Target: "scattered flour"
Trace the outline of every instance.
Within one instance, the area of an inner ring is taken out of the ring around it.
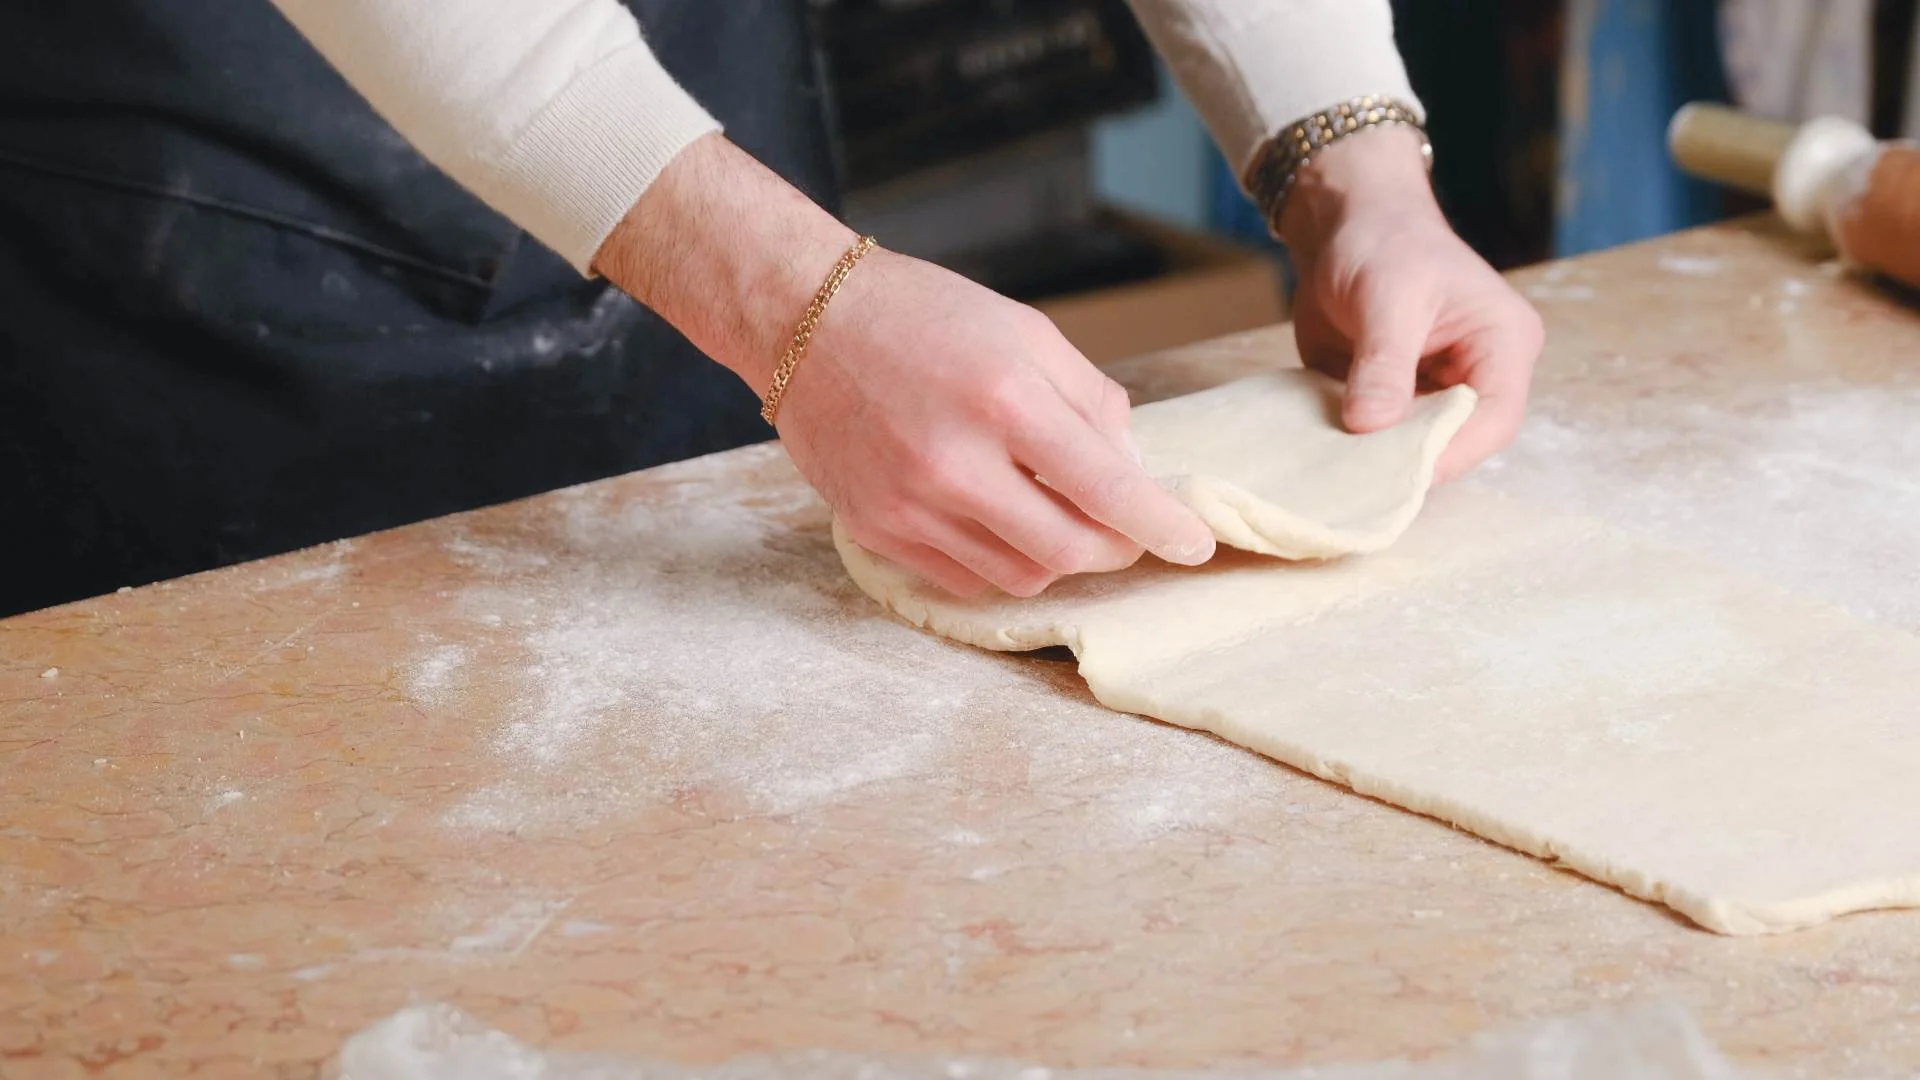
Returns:
[[[843,1080],[1113,1080],[1207,1080],[1542,1080],[1581,1077],[1637,1077],[1646,1080],[1738,1080],[1749,1073],[1731,1066],[1684,1009],[1672,1002],[1656,1000],[1482,1033],[1439,1059],[1289,1069],[1252,1066],[1186,1070],[1058,1069],[1016,1062],[934,1056],[924,1052],[906,1059],[811,1051],[742,1058],[718,1064],[687,1065],[672,1061],[545,1053],[444,1004],[414,1004],[351,1036],[339,1053],[332,1072],[362,1080]],[[960,975],[966,960],[949,954],[945,966],[949,978]],[[1414,909],[1414,919],[1440,918],[1439,910]],[[1118,1033],[1121,1040],[1138,1038],[1138,1029],[1131,1024]]]
[[[350,558],[356,549],[356,542],[350,539],[333,542],[313,552],[297,554],[286,559],[263,564],[266,570],[254,580],[253,589],[259,592],[271,592],[286,589],[313,586],[329,587],[337,585],[347,572]]]
[[[536,939],[569,904],[566,900],[543,899],[522,901],[511,905],[506,911],[491,918],[477,932],[454,938],[449,944],[448,951],[457,954],[519,953]]]
[[[462,645],[442,644],[433,647],[411,667],[408,673],[408,689],[415,699],[427,704],[440,704],[446,701],[456,684],[455,677],[467,663],[467,651]]]
[[[788,483],[750,507],[737,506],[737,457],[731,463],[691,462],[668,473],[680,482],[648,503],[621,503],[604,487],[563,492],[550,534],[499,538],[458,534],[448,553],[480,573],[461,601],[476,624],[501,623],[517,636],[522,655],[507,663],[430,646],[411,666],[410,690],[424,708],[444,707],[444,678],[463,664],[497,668],[509,687],[510,710],[494,722],[495,780],[460,799],[444,816],[449,827],[498,832],[568,830],[693,799],[709,814],[794,816],[902,784],[967,796],[967,774],[1008,754],[1023,759],[1032,786],[1103,801],[1104,842],[1139,842],[1177,829],[1210,825],[1275,784],[1272,764],[1210,738],[1119,715],[1095,705],[1072,677],[1047,678],[1045,665],[956,646],[888,619],[848,582],[831,547],[824,514],[808,490]],[[1116,774],[1137,777],[1157,811],[1105,780]],[[946,833],[956,846],[985,842],[962,829]]]
[[[1610,408],[1580,407],[1542,396],[1513,448],[1485,468],[1483,481],[1503,493],[1572,508],[1675,547],[1707,552],[1813,598],[1920,633],[1920,589],[1885,589],[1886,567],[1906,567],[1909,578],[1920,579],[1911,540],[1920,530],[1920,380],[1863,387],[1833,379],[1756,390],[1724,413],[1694,402],[1652,395]]]
[[[1670,253],[1661,255],[1658,264],[1661,269],[1671,273],[1689,276],[1714,276],[1725,268],[1725,259],[1717,257],[1691,256]]]
[[[457,533],[443,544],[443,549],[458,565],[492,576],[501,576],[541,569],[550,564],[547,555],[498,544],[483,543],[463,533]]]
[[[477,914],[478,898],[465,897],[410,912],[411,923],[428,928],[422,939],[446,943],[438,946],[384,945],[358,948],[291,971],[290,978],[304,982],[318,981],[355,968],[395,963],[433,963],[443,965],[486,965],[518,957],[550,931],[581,937],[581,933],[569,929],[580,924],[568,923],[556,929],[555,922],[574,902],[575,897],[514,892],[485,902],[488,915]]]

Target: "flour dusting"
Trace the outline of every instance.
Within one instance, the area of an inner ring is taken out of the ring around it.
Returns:
[[[332,588],[338,585],[347,574],[350,558],[357,549],[356,541],[349,539],[333,542],[311,551],[261,564],[262,568],[253,582],[255,592],[267,592],[306,587]]]
[[[1658,266],[1668,272],[1688,276],[1713,276],[1725,268],[1725,260],[1718,257],[1692,256],[1673,253],[1660,255]]]
[[[540,899],[518,901],[504,911],[490,918],[476,932],[455,937],[448,945],[448,951],[457,954],[511,953],[523,950],[550,926],[556,916],[569,905],[565,900]]]
[[[409,690],[415,698],[424,702],[437,704],[443,701],[456,683],[456,677],[467,661],[467,651],[462,645],[442,644],[433,647],[412,666],[408,674]]]
[[[445,549],[482,579],[460,599],[471,620],[515,634],[520,655],[504,665],[430,645],[411,666],[410,690],[427,707],[448,703],[447,687],[484,668],[507,680],[510,706],[490,737],[500,778],[460,799],[444,816],[451,827],[497,832],[576,828],[691,800],[723,816],[798,816],[876,791],[965,798],[973,762],[1011,753],[1025,760],[1030,784],[1067,792],[1090,776],[1136,771],[1159,809],[1148,812],[1104,783],[1106,841],[1129,842],[1216,822],[1274,778],[1269,764],[1218,741],[1113,713],[1091,702],[1076,679],[1036,679],[1034,664],[945,642],[886,617],[845,579],[815,496],[796,483],[779,483],[741,506],[738,456],[731,464],[695,461],[668,471],[677,483],[643,501],[623,501],[599,487],[561,493],[549,534],[493,538],[457,532]],[[949,828],[947,842],[963,847],[985,842],[975,834]]]
[[[1723,410],[1684,400],[1645,395],[1625,409],[1581,407],[1548,397],[1538,401],[1515,447],[1484,470],[1486,481],[1503,493],[1575,509],[1669,545],[1701,552],[1852,612],[1920,632],[1920,589],[1886,589],[1887,567],[1904,568],[1905,578],[1920,586],[1920,563],[1911,541],[1920,531],[1920,385],[1911,380],[1868,387],[1825,378],[1763,393]]]

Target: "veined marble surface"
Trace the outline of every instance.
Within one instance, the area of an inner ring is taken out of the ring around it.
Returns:
[[[735,452],[0,622],[0,1077],[313,1076],[348,1034],[414,1001],[445,1001],[538,1046],[692,1062],[798,1050],[1158,1067],[1363,1061],[1439,1052],[1488,1027],[1662,996],[1685,1005],[1733,1060],[1788,1076],[1882,1076],[1920,1071],[1920,913],[1859,915],[1777,938],[1722,939],[1606,888],[1199,735],[1099,709],[1066,663],[954,647],[887,620],[843,578],[821,507],[773,446]],[[1744,222],[1517,274],[1547,318],[1550,337],[1529,429],[1515,448],[1469,482],[1610,519],[1912,633],[1920,626],[1920,322],[1914,307],[1845,277],[1769,224]],[[1142,400],[1198,388],[1294,357],[1279,327],[1116,366]]]

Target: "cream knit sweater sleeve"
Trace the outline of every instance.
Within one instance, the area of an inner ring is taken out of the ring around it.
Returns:
[[[1258,147],[1280,128],[1351,98],[1370,94],[1396,96],[1420,110],[1395,44],[1390,0],[1130,0],[1134,11],[1238,175],[1243,173]]]
[[[280,10],[397,131],[433,163],[583,272],[620,219],[680,150],[720,126],[665,70],[643,40],[633,16],[616,0],[273,0]]]
[[[665,70],[643,40],[635,20],[618,0],[273,0],[280,10],[394,128],[444,171],[584,272],[618,221],[680,150],[720,126]],[[1388,0],[1131,0],[1144,26],[1236,168],[1244,166],[1260,143],[1280,127],[1347,98],[1370,93],[1413,97],[1394,41]]]

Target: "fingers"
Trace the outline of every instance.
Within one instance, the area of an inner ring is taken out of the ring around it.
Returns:
[[[855,538],[862,546],[899,564],[949,592],[970,599],[989,585],[1019,598],[1037,595],[1060,578],[1071,574],[1109,572],[1131,566],[1141,554],[1141,546],[1086,516],[1009,464],[1008,479],[991,505],[978,508],[979,521],[956,516],[921,524],[910,531],[918,540],[864,530]]]
[[[1087,423],[1059,399],[1031,404],[1032,414],[1011,427],[1010,447],[1016,460],[1088,517],[1135,541],[1164,560],[1183,565],[1198,565],[1213,556],[1214,541],[1210,530],[1190,510],[1158,485],[1132,455]]]
[[[1131,419],[1131,402],[1127,391],[1117,382],[1089,366],[1092,386],[1086,395],[1092,399],[1080,411],[1097,430],[1106,435],[1132,457],[1138,458],[1130,433]]]
[[[1122,568],[1136,560],[1142,547],[1167,561],[1197,566],[1211,557],[1214,545],[1211,531],[1190,510],[1167,493],[1147,473],[1130,429],[1131,406],[1127,390],[1098,370],[1048,324],[1042,337],[1052,345],[1035,351],[1058,395],[1014,394],[1002,402],[999,419],[1010,435],[1009,446],[1017,463],[1031,471],[1045,485],[1054,513],[1043,515],[1023,504],[1024,515],[998,515],[989,521],[997,533],[1045,564],[1073,574],[1075,563]]]
[[[810,440],[794,440],[790,449],[808,477],[818,445],[820,485],[856,542],[957,596],[973,596],[990,586],[1017,597],[1033,597],[1064,575],[1119,570],[1136,562],[1145,547],[1172,563],[1199,564],[1212,556],[1214,539],[1206,525],[1149,477],[1129,436],[1130,406],[1126,392],[1074,350],[1043,315],[992,297],[993,318],[964,324],[982,341],[970,343],[946,364],[920,365],[908,380],[877,381],[870,390],[879,406],[866,423],[829,423]]]
[[[1143,546],[1087,516],[1065,499],[1008,464],[1006,481],[995,486],[1003,494],[971,509],[979,521],[1002,540],[1035,563],[1059,575],[1109,572],[1132,566],[1142,553]]]
[[[1010,595],[1022,598],[1036,596],[1062,576],[1017,550],[977,522],[950,518],[929,524],[923,531],[929,544],[979,578]]]
[[[960,598],[970,599],[979,595],[989,587],[989,582],[938,550],[925,544],[903,541],[881,534],[861,533],[854,536],[855,542],[862,547],[914,573],[923,579]]]
[[[1126,389],[1102,372],[1060,334],[1052,322],[1039,312],[1028,309],[1038,320],[1034,336],[1036,343],[1034,358],[1065,399],[1082,418],[1136,460],[1140,457],[1130,435],[1131,401]]]
[[[1293,324],[1296,348],[1304,366],[1339,381],[1344,384],[1352,367],[1353,350],[1340,332],[1331,325],[1322,306],[1312,301],[1311,294],[1304,291],[1297,296]]]
[[[958,596],[973,598],[989,585],[1017,598],[1036,596],[1063,575],[1018,550],[978,522],[959,515],[924,508],[879,524],[855,524],[853,519],[842,519],[857,544],[912,570],[925,579]],[[1022,476],[1019,481],[1031,489],[1035,484]]]
[[[1457,344],[1447,367],[1454,369],[1440,374],[1440,380],[1449,384],[1464,383],[1473,386],[1480,398],[1473,414],[1451,442],[1436,467],[1436,481],[1444,483],[1460,477],[1512,442],[1522,427],[1530,387],[1532,371],[1545,337],[1538,318],[1530,310],[1493,324],[1488,329]]]
[[[1343,421],[1351,432],[1366,433],[1392,427],[1406,417],[1413,397],[1418,369],[1436,317],[1431,305],[1407,300],[1393,290],[1377,289],[1363,302],[1343,404]]]

